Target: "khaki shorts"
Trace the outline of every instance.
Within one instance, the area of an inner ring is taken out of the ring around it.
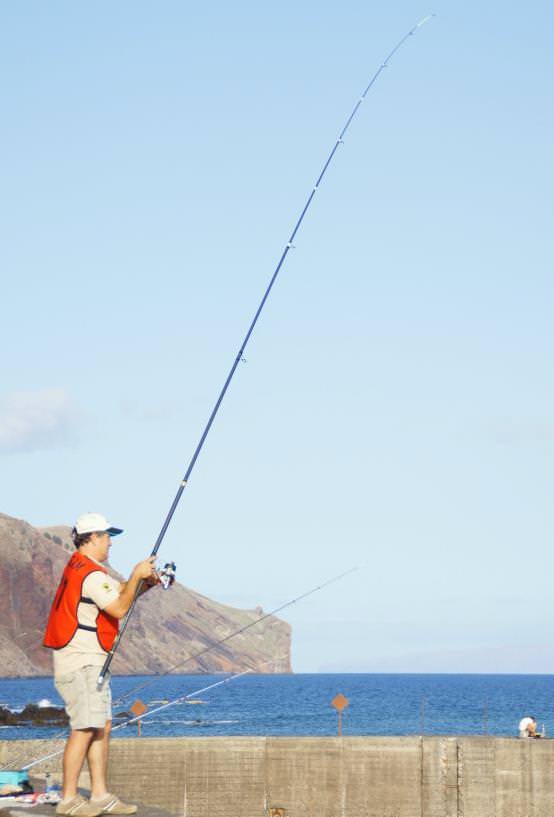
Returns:
[[[85,666],[73,672],[55,678],[55,687],[64,701],[66,710],[70,720],[70,725],[73,730],[92,728],[103,728],[112,717],[112,701],[109,674],[100,689],[97,685],[97,680],[101,668],[97,666]]]

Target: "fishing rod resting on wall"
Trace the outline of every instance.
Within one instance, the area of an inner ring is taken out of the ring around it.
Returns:
[[[246,675],[260,670],[276,661],[282,660],[283,657],[266,662],[255,667],[251,667],[234,673],[221,680],[215,682],[186,694],[179,696],[139,715],[127,717],[123,722],[119,723],[112,727],[111,731],[116,731],[127,727],[139,721],[142,721],[151,716],[165,710],[170,707],[183,703],[201,694],[227,684]],[[60,748],[34,759],[25,765],[21,767],[20,771],[27,771],[32,768],[56,757],[64,753],[64,748]]]

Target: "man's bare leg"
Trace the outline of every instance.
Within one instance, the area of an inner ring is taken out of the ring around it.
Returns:
[[[65,747],[63,759],[63,790],[62,794],[63,800],[70,800],[78,794],[77,787],[79,778],[83,764],[96,730],[92,729],[79,729],[72,730]]]
[[[88,748],[87,758],[91,779],[91,799],[96,800],[100,800],[105,797],[108,792],[106,783],[107,777],[107,769],[109,737],[111,729],[111,721],[107,721],[105,728],[95,730],[95,735]]]
[[[109,745],[112,723],[111,719],[106,722],[104,730],[104,737],[105,745],[104,756],[105,762],[104,777],[107,782],[107,774],[109,754]]]
[[[89,751],[87,756],[89,768],[91,775],[91,791],[90,806],[105,809],[109,815],[135,815],[138,806],[122,802],[118,796],[108,793],[106,784],[110,734],[112,722],[107,720],[104,729],[98,730],[98,736],[90,745]]]

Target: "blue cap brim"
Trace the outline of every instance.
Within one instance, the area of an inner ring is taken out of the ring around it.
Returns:
[[[111,527],[106,530],[106,531],[111,537],[116,536],[122,533],[123,533],[123,529],[115,528],[116,527]]]

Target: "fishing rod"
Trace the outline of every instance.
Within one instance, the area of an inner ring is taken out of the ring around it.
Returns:
[[[332,148],[297,220],[288,241],[285,246],[260,303],[256,311],[221,390],[176,493],[151,553],[151,558],[156,556],[186,486],[229,386],[262,311],[301,225],[314,197],[339,146],[344,143],[344,137],[366,96],[382,72],[399,49],[420,27],[435,15],[431,14],[423,18],[401,38],[376,71],[353,108]],[[100,672],[98,679],[98,685],[102,684],[133,612],[142,586],[142,581],[138,586],[128,612],[122,622],[119,632]]]
[[[154,677],[137,685],[118,698],[113,704],[115,706],[122,704],[125,700],[137,692],[157,682],[160,678],[165,676],[189,662],[208,653],[263,621],[319,591],[333,583],[360,569],[356,566],[331,578],[295,598],[284,603],[267,613],[254,620],[208,646],[190,655],[162,672],[155,673]],[[275,663],[274,659],[271,663]]]
[[[284,656],[261,664],[254,668],[249,668],[236,673],[221,680],[210,684],[204,687],[169,701],[154,709],[128,719],[122,723],[112,727],[112,732],[126,727],[136,722],[159,712],[160,711],[183,702],[189,699],[244,676],[282,659]],[[58,756],[66,750],[62,748],[32,761],[24,766],[21,767],[20,771],[26,771],[46,761]]]

